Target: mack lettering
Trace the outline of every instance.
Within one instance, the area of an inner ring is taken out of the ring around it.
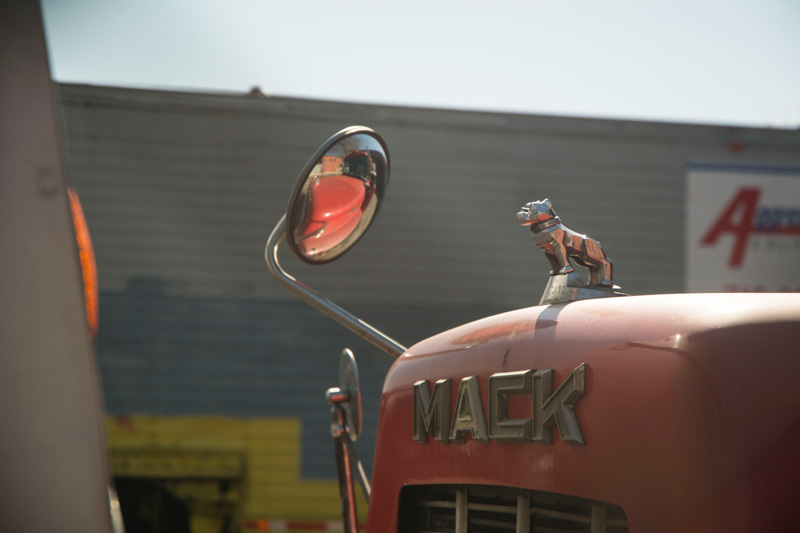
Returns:
[[[585,443],[574,406],[585,394],[587,364],[583,363],[573,370],[553,393],[553,371],[549,369],[496,373],[488,378],[488,425],[485,416],[478,377],[473,375],[461,379],[451,416],[452,394],[452,378],[439,379],[431,386],[427,380],[416,381],[413,386],[413,440],[425,444],[430,436],[439,443],[464,442],[467,435],[480,443],[488,443],[492,440],[499,442],[537,442],[541,444],[552,444],[553,429],[557,428],[562,441],[572,445],[584,445]],[[532,417],[528,418],[509,418],[509,397],[515,395],[530,396]]]

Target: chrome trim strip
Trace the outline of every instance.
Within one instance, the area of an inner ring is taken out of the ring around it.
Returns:
[[[461,485],[457,488],[456,495],[455,533],[467,533],[469,520],[468,517],[468,497],[467,492],[468,490],[467,485]]]
[[[530,517],[531,513],[530,504],[530,492],[522,488],[517,495],[516,524],[515,533],[530,533]]]

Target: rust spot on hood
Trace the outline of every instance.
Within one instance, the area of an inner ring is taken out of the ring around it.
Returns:
[[[513,322],[492,325],[470,332],[455,339],[452,344],[482,344],[498,338],[506,337],[515,334],[551,327],[557,324],[557,320],[543,320],[524,320]]]

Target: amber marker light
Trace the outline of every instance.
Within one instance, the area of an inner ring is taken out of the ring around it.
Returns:
[[[80,201],[76,192],[69,187],[68,191],[73,222],[79,254],[79,258],[83,282],[86,317],[91,339],[96,340],[99,324],[98,301],[98,287],[96,261],[90,235]]]

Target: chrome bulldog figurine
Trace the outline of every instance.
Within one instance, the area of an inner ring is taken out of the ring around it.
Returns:
[[[530,227],[534,244],[543,251],[551,266],[550,276],[567,275],[574,272],[570,259],[589,269],[589,285],[597,285],[610,288],[614,287],[611,262],[604,252],[599,242],[585,235],[574,232],[562,224],[560,219],[556,214],[549,199],[526,203],[516,215],[519,225]]]

